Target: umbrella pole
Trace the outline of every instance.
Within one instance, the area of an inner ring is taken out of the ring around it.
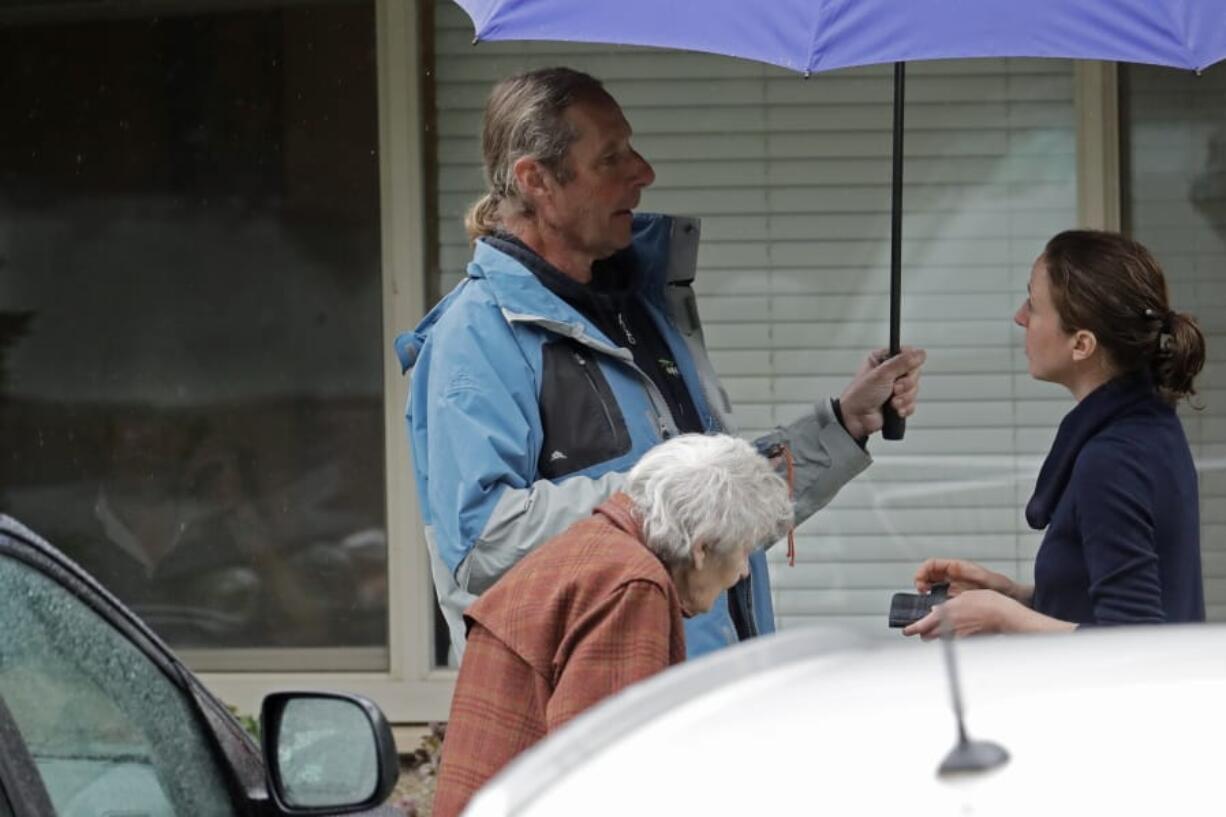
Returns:
[[[898,354],[900,350],[902,223],[904,110],[905,106],[905,62],[899,61],[894,64],[892,175],[891,228],[890,337],[889,352],[890,356]],[[905,419],[900,417],[887,399],[883,407],[884,424],[882,434],[885,440],[902,440],[905,433]]]

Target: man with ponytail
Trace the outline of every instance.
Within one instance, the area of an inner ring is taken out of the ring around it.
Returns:
[[[1066,231],[1052,238],[1032,269],[1027,298],[1014,317],[1023,328],[1031,376],[1066,386],[1078,403],[1062,421],[1025,512],[1030,527],[1046,531],[1035,561],[1034,584],[1022,584],[968,561],[930,558],[916,573],[916,587],[925,592],[938,582],[950,582],[951,601],[903,631],[906,635],[938,636],[943,621],[958,634],[1071,630],[1078,626],[1203,621],[1205,614],[1199,540],[1198,479],[1188,443],[1173,406],[1194,393],[1193,382],[1205,361],[1204,336],[1193,318],[1170,307],[1165,277],[1158,263],[1142,245],[1113,232]]]
[[[631,129],[615,100],[595,78],[567,68],[548,68],[514,76],[495,86],[485,109],[482,144],[487,190],[465,219],[475,250],[465,278],[415,329],[397,338],[396,351],[412,379],[406,418],[435,586],[458,653],[466,637],[462,611],[519,559],[590,512],[624,485],[626,474],[647,450],[676,434],[735,432],[730,406],[706,355],[693,292],[699,225],[692,219],[634,213],[643,190],[655,180],[653,168],[631,145]],[[903,417],[913,413],[924,351],[909,348],[893,358],[873,352],[837,400],[819,399],[806,416],[758,441],[758,449],[791,461],[796,520],[802,522],[871,462],[863,443],[882,426],[881,407],[888,399]],[[710,612],[686,621],[686,646],[691,657],[775,628],[765,556],[760,548],[750,558],[749,575],[718,600]]]

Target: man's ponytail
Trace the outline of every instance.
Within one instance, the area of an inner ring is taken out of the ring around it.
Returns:
[[[493,193],[487,193],[470,207],[465,217],[465,226],[468,237],[471,242],[475,242],[480,237],[490,235],[499,228],[499,206],[502,198]]]

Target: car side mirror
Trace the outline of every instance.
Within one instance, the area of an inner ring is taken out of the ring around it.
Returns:
[[[280,692],[267,695],[261,707],[261,732],[270,793],[282,813],[299,815],[343,813],[371,808],[386,801],[399,776],[399,762],[390,726],[379,708],[369,700],[357,695],[310,692]]]

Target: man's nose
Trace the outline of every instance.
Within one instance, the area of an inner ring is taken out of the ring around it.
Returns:
[[[649,162],[640,154],[635,152],[636,163],[634,181],[636,185],[643,188],[648,187],[655,182],[655,173],[653,168]]]
[[[1018,326],[1025,327],[1027,326],[1027,312],[1025,304],[1024,304],[1018,308],[1014,316],[1014,321]]]

